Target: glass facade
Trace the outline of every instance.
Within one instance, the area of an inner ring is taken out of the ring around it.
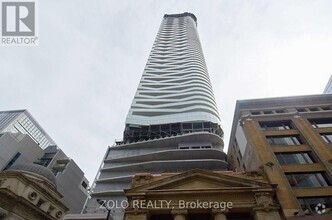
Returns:
[[[22,113],[22,112],[17,111],[14,111],[10,112],[0,112],[0,131],[1,133],[3,129],[7,127],[9,123],[13,121],[18,115]]]
[[[324,90],[324,93],[328,94],[332,94],[332,74]]]
[[[302,142],[298,136],[267,136],[266,138],[268,142],[271,146],[280,145],[280,146],[295,145],[301,145],[302,143]]]
[[[205,121],[220,124],[220,119],[202,49],[197,30],[197,25],[193,14],[185,13],[180,16],[174,17],[174,15],[165,15],[158,32],[138,87],[126,119],[126,124],[130,127],[177,123],[198,122]]]
[[[261,122],[259,123],[263,131],[264,130],[287,130],[292,129],[292,127],[290,121],[274,121],[272,122]]]
[[[16,161],[21,155],[21,153],[17,152],[16,154],[9,162],[3,170],[3,171],[9,169]]]
[[[331,186],[331,183],[327,177],[325,173],[289,173],[291,174],[286,174],[288,181],[292,187],[324,187]]]
[[[314,128],[321,128],[332,127],[332,118],[320,118],[318,119],[309,119],[309,121]]]
[[[321,134],[321,136],[326,143],[332,143],[332,133],[323,133],[325,134]]]
[[[26,110],[19,110],[17,111],[10,111],[0,112],[0,132],[8,131],[14,133],[21,132],[19,133],[27,134],[43,149],[50,145],[55,145],[55,143],[46,133],[41,127],[32,117]]]
[[[315,162],[310,152],[299,152],[297,153],[277,153],[275,154],[277,158],[277,159],[281,165],[286,164],[311,164]]]

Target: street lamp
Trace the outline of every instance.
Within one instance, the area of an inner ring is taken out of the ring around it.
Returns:
[[[106,200],[102,200],[98,199],[96,200],[99,205],[100,203],[100,205],[105,207],[106,209],[107,211],[108,209],[108,214],[107,215],[106,220],[109,220],[111,209],[110,209],[107,208],[106,204]]]

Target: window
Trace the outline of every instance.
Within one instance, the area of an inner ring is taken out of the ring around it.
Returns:
[[[324,134],[320,134],[323,139],[326,143],[332,143],[332,133],[326,133]]]
[[[324,187],[331,186],[331,184],[326,175],[324,174],[326,173],[289,173],[291,174],[286,174],[286,176],[289,182],[292,187]]]
[[[309,112],[324,111],[328,111],[332,110],[332,107],[330,106],[326,106],[322,107],[315,107],[301,108],[297,108],[295,109],[299,112]]]
[[[332,212],[332,198],[330,197],[307,197],[305,198],[298,198],[298,200],[302,209],[305,214],[331,214]],[[319,204],[321,204],[325,206],[325,210],[319,209],[316,212],[316,206]]]
[[[191,149],[188,147],[179,147],[179,149]]]
[[[319,119],[309,119],[309,121],[314,128],[319,128],[332,127],[332,118],[321,118]]]
[[[271,111],[263,111],[264,114],[273,114],[273,112]]]
[[[50,164],[50,163],[52,159],[40,159],[39,161],[33,163],[46,167]]]
[[[281,165],[284,164],[310,164],[315,163],[315,161],[312,156],[310,152],[299,152],[295,153],[277,153],[275,154],[277,158],[277,159]]]
[[[190,123],[184,123],[183,124],[182,123],[183,129],[187,129],[192,130],[192,124]]]
[[[261,122],[259,123],[263,131],[264,130],[285,130],[292,129],[292,127],[290,121],[274,121],[272,122]]]
[[[18,151],[16,154],[9,162],[3,170],[4,171],[10,168],[16,161],[20,156],[21,155]]]
[[[319,111],[319,109],[317,108],[309,108],[310,111]]]
[[[208,146],[180,146],[179,149],[210,149],[213,147],[206,145]]]
[[[205,149],[210,149],[212,147],[210,146],[203,146],[200,148]]]
[[[86,189],[88,185],[87,184],[84,180],[81,185],[83,186],[81,187],[84,187]]]
[[[282,109],[278,109],[274,110],[270,110],[258,111],[259,110],[255,111],[251,111],[251,115],[263,115],[261,114],[265,115],[276,114],[286,113],[286,110]]]
[[[299,112],[307,112],[307,109],[303,108],[297,108],[296,110]]]
[[[298,136],[268,136],[266,137],[268,142],[271,146],[278,145],[284,146],[291,145],[298,145],[302,144],[302,142]]]
[[[40,199],[39,199],[36,205],[37,207],[41,207],[45,202],[44,200]]]
[[[276,110],[276,113],[280,114],[281,113],[286,113],[286,111],[282,109],[278,109],[280,110]]]
[[[193,129],[196,129],[201,130],[203,127],[202,128],[203,124],[201,123],[193,123]]]
[[[332,110],[332,107],[326,106],[328,107],[322,107],[323,110],[326,111]]]

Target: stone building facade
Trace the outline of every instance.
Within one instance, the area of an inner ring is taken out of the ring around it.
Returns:
[[[321,95],[299,96],[293,97],[241,100],[237,102],[234,117],[228,152],[228,161],[231,170],[242,171],[250,170],[259,168],[263,170],[268,182],[277,186],[276,193],[276,198],[280,204],[283,216],[288,219],[331,219],[332,195],[332,95],[325,94]]]
[[[265,180],[260,170],[249,172],[236,172],[222,171],[216,172],[197,169],[182,173],[154,175],[148,173],[138,174],[134,176],[131,189],[125,191],[130,206],[125,211],[125,220],[212,220],[233,220],[237,219],[258,220],[281,220],[280,207],[274,199],[276,189],[276,185],[270,184]]]
[[[56,190],[56,180],[52,172],[42,166],[34,164],[25,164],[12,167],[8,170],[0,173],[0,220],[61,220],[68,209],[61,201],[62,195]]]

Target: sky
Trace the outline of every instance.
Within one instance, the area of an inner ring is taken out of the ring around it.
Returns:
[[[164,14],[188,12],[194,13],[198,19],[198,31],[221,118],[221,124],[224,130],[225,152],[227,150],[236,100],[286,96],[318,94],[322,93],[332,72],[332,0],[312,0],[221,0],[217,1],[207,0],[158,0],[84,1],[80,0],[60,1],[43,0],[38,2],[39,46],[31,47],[23,46],[19,47],[9,46],[0,48],[0,110],[27,109],[55,141],[61,149],[82,168],[91,185],[94,179],[108,146],[112,146],[115,140],[121,140],[127,114],[158,30]]]

